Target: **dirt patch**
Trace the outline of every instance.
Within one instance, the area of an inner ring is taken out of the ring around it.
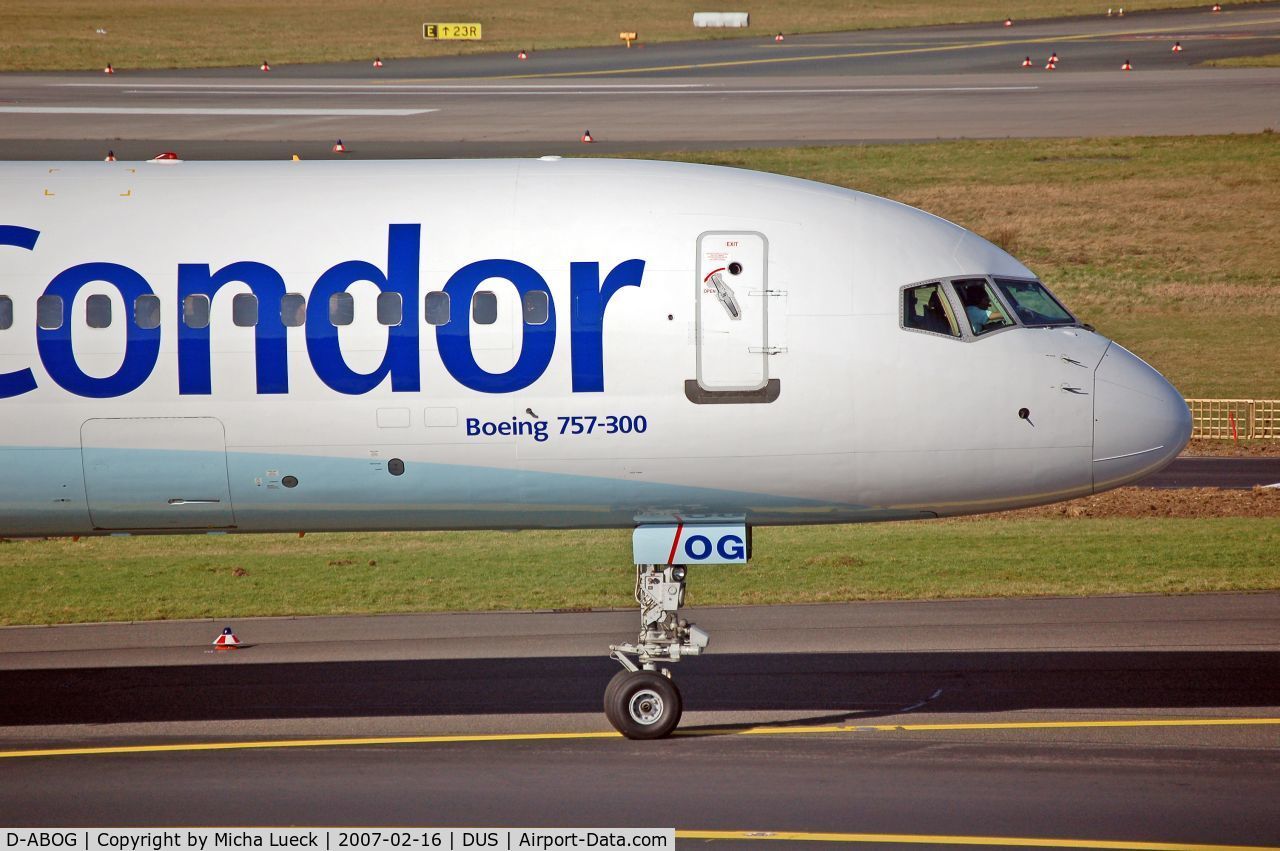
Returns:
[[[1026,518],[1130,518],[1153,517],[1198,519],[1203,518],[1235,517],[1280,518],[1280,488],[1255,488],[1251,490],[1236,490],[1212,488],[1166,489],[1138,488],[1121,488],[1105,493],[1056,504],[971,518],[978,521],[986,517]]]
[[[1270,457],[1280,457],[1280,440],[1259,440],[1235,442],[1230,440],[1216,439],[1193,439],[1182,453],[1183,456]]]

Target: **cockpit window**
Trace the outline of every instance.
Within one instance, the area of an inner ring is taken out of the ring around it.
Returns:
[[[931,283],[904,290],[903,319],[904,327],[957,337],[961,336],[960,331],[947,298],[940,283]]]
[[[1004,309],[986,278],[953,280],[952,285],[962,305],[973,333],[977,336],[1014,324],[1012,320],[1004,314]]]
[[[1075,320],[1049,292],[1044,286],[1037,281],[1002,279],[998,277],[995,281],[1013,308],[1018,318],[1024,325],[1037,326],[1074,324]]]

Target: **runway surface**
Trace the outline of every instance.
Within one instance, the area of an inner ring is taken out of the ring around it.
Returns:
[[[1209,58],[1275,52],[1280,41],[1280,3],[1209,12],[1203,10],[1042,22],[794,36],[779,44],[770,38],[538,53],[526,62],[496,55],[391,62],[377,72],[365,63],[209,71],[4,75],[0,79],[0,157],[8,159],[101,159],[109,147],[124,159],[144,159],[168,149],[192,159],[330,157],[333,141],[343,138],[350,157],[499,156],[937,139],[1255,132],[1280,123],[1280,69],[1219,69],[1191,67]],[[598,143],[587,149],[578,139],[588,128]],[[1060,58],[1055,71],[1042,69],[1051,52]],[[1118,70],[1127,58],[1135,71]],[[1036,67],[1020,67],[1028,55]]]
[[[1181,456],[1164,469],[1136,483],[1137,487],[1179,488],[1202,487],[1212,487],[1236,489],[1249,489],[1255,487],[1280,487],[1280,457]]]
[[[1076,848],[1084,840],[1275,845],[1280,834],[1280,594],[786,606],[691,610],[690,616],[712,633],[713,654],[676,666],[687,707],[681,737],[637,744],[611,736],[597,705],[612,668],[603,648],[635,628],[631,612],[551,613],[247,620],[235,625],[249,649],[217,654],[206,647],[221,621],[0,629],[0,822],[16,825],[419,824],[453,826],[674,826],[679,830],[781,831],[1045,838]],[[33,749],[60,751],[56,755],[22,756]]]

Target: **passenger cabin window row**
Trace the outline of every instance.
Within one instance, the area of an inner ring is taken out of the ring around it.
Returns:
[[[901,321],[903,328],[957,338],[968,337],[977,338],[998,330],[1014,326],[1045,327],[1078,324],[1076,320],[1040,282],[1032,280],[980,277],[964,277],[911,285],[902,289]]]
[[[208,328],[211,321],[211,301],[208,295],[192,294],[182,301],[181,322],[194,330]],[[36,302],[37,326],[45,330],[57,330],[64,325],[64,306],[62,296],[43,295]],[[112,298],[106,295],[94,294],[85,299],[85,321],[88,328],[101,329],[111,327],[113,320]],[[521,305],[523,322],[533,325],[543,325],[550,319],[550,300],[547,292],[534,290],[524,294]],[[161,320],[161,299],[155,295],[142,295],[135,299],[132,313],[135,326],[147,330],[159,327]],[[379,325],[398,326],[405,320],[402,294],[382,291],[376,299],[376,317]],[[257,297],[250,293],[239,293],[232,300],[232,323],[238,327],[256,327],[259,323],[259,305]],[[354,296],[346,291],[329,296],[328,320],[335,328],[354,324],[356,311]],[[447,325],[451,318],[451,300],[448,292],[434,291],[426,294],[424,302],[425,321],[432,326]],[[498,318],[498,297],[493,291],[476,291],[471,302],[471,320],[480,325],[496,324]],[[306,323],[307,298],[297,293],[286,293],[280,301],[280,318],[285,327],[300,327]],[[12,328],[14,312],[11,297],[0,295],[0,332]]]

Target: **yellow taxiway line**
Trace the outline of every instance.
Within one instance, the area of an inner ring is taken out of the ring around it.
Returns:
[[[732,831],[676,830],[676,839],[731,840],[775,840],[799,842],[869,843],[941,846],[981,846],[1086,849],[1126,849],[1130,851],[1278,851],[1274,846],[1253,846],[1183,843],[1044,838],[901,834]]]
[[[454,735],[242,741],[33,749],[0,751],[0,759],[256,749],[313,748],[390,745],[613,739],[622,738],[616,732],[578,732],[567,733],[466,734]],[[1161,719],[925,724],[766,726],[743,728],[713,728],[675,732],[676,737],[813,735],[885,732],[1005,731],[1057,729],[1229,727],[1280,725],[1280,718],[1240,718],[1202,719]]]

